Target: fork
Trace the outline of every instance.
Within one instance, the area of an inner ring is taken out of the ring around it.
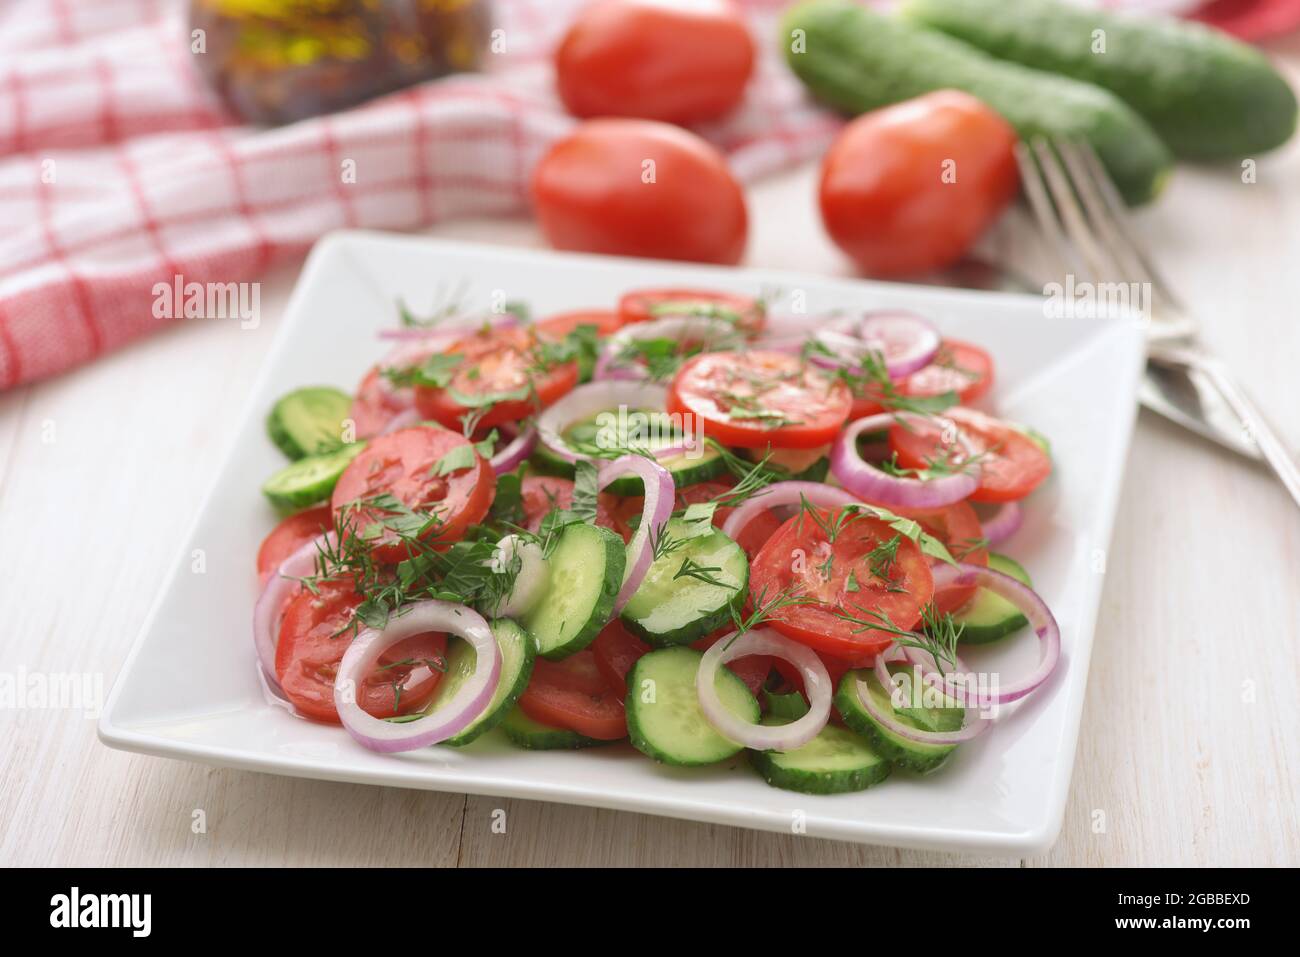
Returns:
[[[1245,457],[1266,461],[1295,501],[1300,506],[1300,469],[1273,427],[1222,362],[1198,342],[1198,322],[1165,281],[1127,223],[1126,208],[1095,152],[1085,141],[1037,138],[1018,144],[1016,153],[1025,194],[1038,226],[1051,245],[1065,271],[1093,283],[1137,283],[1148,292],[1147,365],[1139,396],[1143,405]]]

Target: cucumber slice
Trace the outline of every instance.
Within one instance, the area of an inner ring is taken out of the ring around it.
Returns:
[[[895,765],[923,773],[935,770],[943,764],[955,749],[957,745],[937,745],[911,741],[879,724],[858,700],[857,682],[860,677],[865,680],[872,695],[883,709],[892,709],[890,695],[878,681],[872,670],[849,670],[841,680],[834,698],[834,704],[849,728],[865,736],[876,751]],[[902,723],[928,731],[941,729],[937,727],[927,727],[925,722],[916,721],[914,709],[894,710],[897,719]],[[931,712],[944,712],[955,709],[922,709]],[[929,723],[938,724],[941,719],[935,718]]]
[[[500,723],[525,689],[531,676],[535,650],[531,637],[510,619],[494,619],[488,623],[502,655],[502,667],[496,691],[482,714],[460,733],[441,743],[454,747],[463,747]],[[466,641],[453,638],[453,645],[447,656],[447,672],[440,681],[433,698],[422,714],[430,714],[454,695],[475,670],[477,656],[472,646]]]
[[[725,470],[725,463],[721,453],[711,445],[705,444],[700,448],[681,455],[658,459],[658,463],[670,471],[677,487],[683,487],[715,478]],[[601,425],[601,416],[618,413],[612,410],[608,413],[602,412],[574,423],[564,430],[562,437],[575,448],[610,445],[608,428]],[[574,476],[574,466],[539,444],[533,456],[539,472],[570,478]],[[644,494],[643,484],[638,476],[622,476],[611,483],[604,491],[621,496],[635,496]],[[649,449],[662,448],[677,444],[666,426],[656,433],[656,441],[647,444]],[[663,411],[631,410],[625,416],[637,413],[647,416],[667,416]],[[614,447],[626,447],[628,438],[625,433],[614,437],[616,441]]]
[[[516,706],[505,714],[501,721],[500,726],[510,741],[520,747],[531,750],[550,750],[577,749],[609,744],[614,742],[590,738],[570,730],[546,725],[531,719]]]
[[[352,397],[332,387],[307,387],[295,390],[278,400],[269,414],[266,423],[267,432],[273,443],[292,459],[332,452],[344,447],[344,423],[351,415]]]
[[[344,470],[364,447],[365,443],[352,443],[332,452],[301,458],[272,475],[262,486],[263,493],[278,508],[284,510],[296,510],[328,499]]]
[[[622,611],[622,621],[630,631],[656,647],[687,644],[704,636],[726,622],[745,597],[749,574],[748,558],[742,548],[721,531],[711,530],[707,534],[690,537],[697,524],[673,517],[666,525],[664,534],[683,543],[653,562],[645,578]],[[695,575],[681,574],[685,570],[694,570]]]
[[[631,743],[641,752],[661,763],[686,767],[712,764],[737,754],[743,748],[722,736],[708,723],[699,706],[695,680],[703,653],[687,647],[673,647],[650,652],[638,659],[628,676],[627,720]],[[757,721],[760,713],[758,702],[739,678],[724,668],[719,670],[716,683],[720,697],[728,708],[749,721]]]
[[[1028,621],[1018,608],[1000,596],[985,588],[979,588],[973,598],[959,612],[954,614],[954,622],[963,627],[959,641],[964,644],[979,644],[995,641],[1013,633],[1028,625]],[[1032,583],[1025,569],[1009,557],[991,551],[988,555],[988,565],[991,569],[1002,572],[1032,587]]]
[[[827,724],[812,741],[790,752],[749,752],[750,761],[768,784],[774,787],[811,794],[833,794],[863,790],[888,778],[892,768],[890,762],[874,749],[863,736],[832,724]],[[769,717],[763,720],[763,724],[784,724],[783,720]]]
[[[521,623],[536,641],[538,652],[549,659],[558,660],[585,648],[612,618],[614,603],[623,579],[625,563],[625,546],[619,535],[599,526],[573,523],[563,529],[551,553],[546,559],[549,571],[547,588],[538,602],[522,619]]]

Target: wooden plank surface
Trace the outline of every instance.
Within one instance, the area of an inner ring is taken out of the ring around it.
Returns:
[[[1144,414],[1140,417],[1112,544],[1069,808],[1058,845],[1028,865],[1300,864],[1300,736],[1300,514],[1269,475]],[[66,711],[0,709],[0,864],[738,865],[880,865],[989,863],[978,859],[857,846],[590,809],[279,778],[113,752],[96,742],[94,722]],[[63,378],[0,396],[0,662],[0,671],[90,671],[112,682],[233,434],[235,411],[258,369],[296,268],[266,281],[260,329],[190,322]],[[1206,337],[1247,380],[1292,447],[1300,449],[1300,185],[1300,145],[1259,163],[1259,182],[1243,185],[1232,171],[1180,171],[1162,204],[1140,217],[1165,267],[1207,323]],[[845,264],[820,232],[813,206],[814,170],[806,168],[752,188],[752,264],[846,274]],[[527,222],[448,224],[435,234],[519,244],[538,242]],[[1002,256],[1023,245],[1023,234],[1003,228],[991,245]],[[490,827],[497,808],[506,811],[504,835]],[[1300,40],[1285,47],[1290,63],[1300,63]]]

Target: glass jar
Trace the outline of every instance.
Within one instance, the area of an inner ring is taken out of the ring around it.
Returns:
[[[489,0],[191,0],[191,28],[196,65],[233,111],[246,121],[263,124],[279,124],[349,107],[372,97],[445,74],[478,69],[490,39],[491,15]]]

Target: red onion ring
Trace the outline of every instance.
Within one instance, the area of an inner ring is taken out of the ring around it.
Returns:
[[[863,707],[877,722],[900,736],[915,742],[942,746],[959,744],[977,737],[992,725],[991,719],[980,715],[972,708],[966,708],[966,722],[961,729],[951,732],[932,732],[910,726],[898,720],[890,703],[883,709],[878,705],[864,680],[858,679],[856,689],[859,700]],[[875,656],[874,674],[892,700],[892,693],[898,687],[894,682],[894,678],[888,670],[886,653]]]
[[[834,355],[812,354],[809,361],[824,368],[837,368],[857,364],[863,356],[872,353],[881,356],[890,379],[900,379],[927,365],[939,350],[942,339],[937,329],[927,320],[909,312],[882,310],[865,314],[853,332],[833,327],[822,327],[813,332],[811,337]]]
[[[439,338],[450,339],[454,342],[466,334],[486,326],[494,329],[514,327],[520,325],[520,318],[511,312],[487,316],[467,316],[456,319],[449,319],[428,327],[405,327],[382,329],[377,334],[378,338],[387,340],[412,342]]]
[[[764,511],[780,506],[800,504],[803,498],[820,507],[839,507],[851,504],[862,504],[856,496],[844,490],[816,482],[786,481],[771,484],[761,489],[729,515],[722,527],[722,532],[732,539],[737,540],[751,520]]]
[[[881,413],[852,422],[836,439],[831,452],[831,471],[839,483],[865,500],[883,505],[925,509],[942,507],[967,498],[978,486],[978,468],[972,465],[975,475],[965,470],[931,479],[890,475],[862,459],[857,450],[856,439],[864,432],[873,432],[888,428],[910,413]],[[969,456],[973,452],[968,442],[958,429],[957,437]]]
[[[995,546],[1000,544],[1012,536],[1021,526],[1023,522],[1023,511],[1017,501],[1001,503],[997,511],[986,520],[981,520],[982,531],[989,544]]]
[[[537,443],[538,437],[537,429],[530,425],[517,433],[508,444],[491,457],[490,464],[495,474],[500,475],[514,470],[531,454]],[[501,425],[501,430],[505,432],[505,427]]]
[[[351,642],[341,661],[335,678],[334,701],[343,725],[360,744],[375,751],[389,753],[422,748],[450,738],[468,726],[490,702],[501,673],[501,653],[487,623],[479,614],[466,606],[442,601],[432,600],[413,604],[391,620],[383,630],[365,629]],[[356,690],[376,666],[382,654],[401,640],[424,632],[446,632],[460,636],[472,645],[476,654],[476,669],[450,699],[431,713],[407,723],[396,723],[377,718],[364,711],[356,701]]]
[[[628,342],[652,339],[686,340],[694,336],[706,336],[705,347],[719,344],[732,343],[739,345],[744,339],[731,324],[726,321],[705,316],[670,316],[659,319],[631,324],[619,330],[608,339],[593,372],[593,380],[611,380],[644,381],[647,377],[645,369],[638,365],[619,365],[616,359]],[[718,351],[707,347],[704,351]]]
[[[284,560],[268,578],[255,604],[253,618],[253,638],[259,661],[269,683],[278,691],[279,685],[276,670],[276,657],[279,627],[279,615],[286,599],[301,584],[296,580],[312,575],[316,568],[316,557],[328,539],[328,532],[303,545]]]
[[[884,357],[887,371],[891,379],[900,379],[922,368],[931,362],[941,346],[941,334],[930,321],[910,312],[882,310],[865,314],[858,328],[858,336],[868,348]]]
[[[598,489],[602,490],[619,477],[630,474],[638,476],[644,487],[644,504],[642,516],[637,528],[626,547],[627,560],[622,584],[614,605],[614,616],[618,615],[643,581],[653,561],[653,545],[651,534],[658,535],[671,516],[675,503],[675,484],[670,472],[644,456],[629,453],[600,466],[598,473]]]
[[[825,726],[829,717],[833,693],[832,683],[825,665],[813,650],[769,629],[759,628],[738,636],[734,633],[717,641],[704,653],[696,677],[696,688],[701,710],[708,721],[719,734],[737,744],[757,750],[791,751],[811,741]],[[809,712],[792,723],[770,726],[750,723],[729,710],[718,695],[715,684],[718,668],[726,662],[747,655],[767,655],[781,657],[800,670],[809,703]]]
[[[552,453],[568,462],[590,461],[591,457],[577,452],[568,446],[561,434],[569,425],[602,412],[608,412],[618,408],[661,410],[666,408],[667,392],[664,387],[648,383],[608,380],[579,386],[543,411],[537,421],[538,438]]]
[[[384,435],[413,426],[423,420],[417,408],[412,407],[401,411],[395,414],[384,427],[379,434]]]
[[[950,565],[940,562],[932,568],[936,592],[940,588],[974,585],[988,589],[1008,601],[1024,614],[1040,640],[1042,653],[1039,663],[1030,674],[992,695],[980,695],[976,690],[963,687],[951,674],[944,678],[944,691],[967,701],[974,700],[979,707],[1011,703],[1029,695],[1049,678],[1059,663],[1061,652],[1061,639],[1059,626],[1047,605],[1034,590],[1008,575],[986,567],[968,563]]]

